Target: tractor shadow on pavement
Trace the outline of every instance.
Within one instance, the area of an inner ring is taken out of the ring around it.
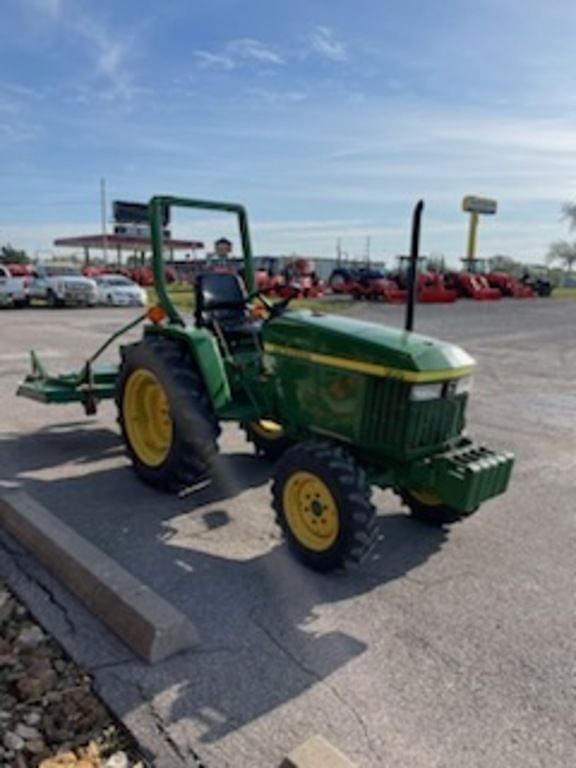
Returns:
[[[31,433],[16,434],[12,433],[4,433],[0,435],[0,481],[9,481],[28,472],[55,469],[69,462],[79,465],[87,463],[91,464],[116,457],[122,454],[124,450],[118,434],[109,429],[99,426],[96,421],[82,420],[84,421],[57,423],[41,428]]]
[[[150,668],[134,660],[95,673],[102,691],[113,698],[116,712],[128,714],[144,701],[151,701],[168,727],[184,727],[192,742],[213,743],[308,692],[314,697],[316,686],[369,649],[372,641],[385,631],[394,614],[394,602],[387,606],[388,585],[420,566],[441,549],[449,534],[410,520],[393,500],[379,519],[379,543],[367,564],[345,573],[320,575],[303,568],[287,551],[273,520],[268,483],[273,465],[246,453],[225,453],[220,460],[220,480],[180,497],[167,496],[144,486],[117,457],[122,450],[117,433],[85,425],[74,424],[60,425],[29,435],[6,437],[0,442],[0,456],[11,457],[2,474],[47,505],[49,509],[185,613],[200,631],[200,647]],[[350,600],[360,600],[365,623],[358,624],[358,610],[350,611]],[[328,685],[328,694],[340,708],[339,697]],[[40,477],[33,476],[34,470],[43,470]]]

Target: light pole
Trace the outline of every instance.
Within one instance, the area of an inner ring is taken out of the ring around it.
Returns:
[[[108,241],[107,236],[106,213],[106,180],[103,176],[100,180],[100,193],[101,215],[101,229],[103,240],[103,251],[104,263],[106,264],[108,260]]]

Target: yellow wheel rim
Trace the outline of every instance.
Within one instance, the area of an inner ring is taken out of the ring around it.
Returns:
[[[156,467],[162,464],[169,452],[173,437],[173,424],[165,391],[156,377],[151,371],[144,369],[137,369],[127,378],[123,398],[123,408],[124,424],[131,447],[140,461],[151,467]]]
[[[444,503],[440,496],[434,491],[430,490],[414,491],[409,491],[413,497],[419,502],[428,506],[439,506]]]
[[[288,525],[292,533],[299,543],[309,550],[320,552],[328,550],[336,541],[340,528],[339,514],[336,502],[331,492],[327,486],[318,476],[306,471],[298,471],[291,475],[285,485],[283,492],[283,506]]]
[[[283,438],[285,433],[282,425],[272,420],[264,419],[255,422],[251,422],[250,426],[253,432],[265,440],[274,441]]]

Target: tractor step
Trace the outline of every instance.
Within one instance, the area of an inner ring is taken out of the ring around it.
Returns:
[[[419,461],[410,467],[408,488],[437,491],[445,503],[463,512],[470,512],[477,508],[481,503],[506,491],[509,481],[514,461],[513,455],[509,453],[499,453],[485,447],[475,445],[465,438],[454,448]]]

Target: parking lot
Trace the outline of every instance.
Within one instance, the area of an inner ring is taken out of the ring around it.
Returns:
[[[358,571],[321,577],[302,568],[285,551],[271,513],[269,482],[272,465],[254,456],[239,429],[226,426],[221,442],[224,472],[221,482],[180,498],[163,495],[142,485],[129,469],[117,431],[113,404],[103,404],[97,417],[86,418],[78,406],[46,406],[14,397],[16,385],[28,369],[27,349],[35,348],[49,369],[61,371],[77,365],[137,309],[0,311],[0,390],[3,413],[0,441],[0,485],[20,486],[187,614],[200,630],[201,648],[150,668],[142,665],[71,597],[25,558],[2,553],[0,571],[30,602],[43,621],[95,677],[99,692],[162,763],[194,765],[196,757],[208,768],[257,768],[278,765],[283,755],[316,732],[324,735],[361,768],[392,766],[460,768],[561,768],[575,764],[576,514],[573,501],[576,463],[576,303],[558,299],[417,306],[416,330],[462,344],[479,362],[469,417],[470,432],[493,448],[513,450],[518,459],[509,493],[484,506],[478,515],[449,529],[433,529],[410,519],[393,493],[376,492],[381,540],[371,560]],[[400,326],[403,307],[359,304],[350,314]]]

